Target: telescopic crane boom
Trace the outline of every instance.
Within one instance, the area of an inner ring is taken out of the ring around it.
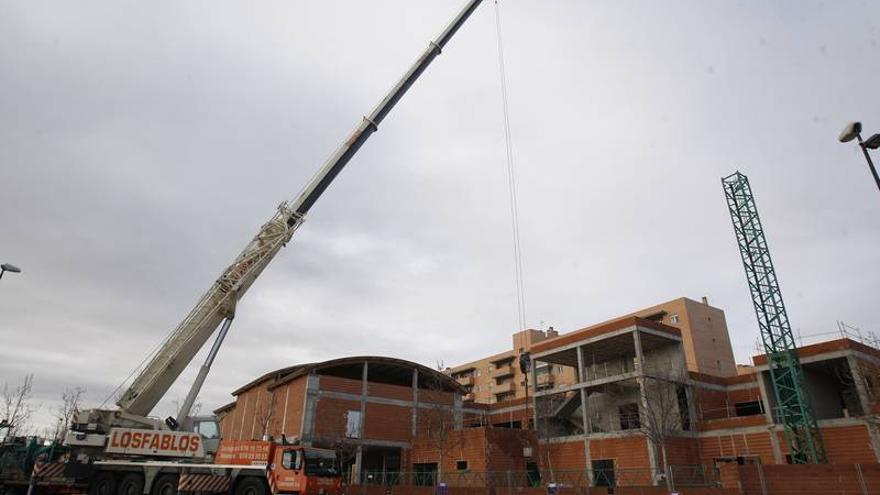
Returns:
[[[225,270],[171,334],[117,402],[121,415],[130,418],[145,417],[149,414],[216,329],[225,320],[224,331],[234,316],[237,303],[282,247],[287,244],[309,211],[339,173],[371,135],[378,130],[379,125],[479,5],[482,0],[469,0],[466,4],[435,40],[431,41],[416,61],[372,111],[362,119],[351,134],[329,158],[296,199],[280,204],[277,210],[229,267]],[[219,338],[203,370],[205,375],[220,342]],[[198,390],[195,386],[190,395],[194,397]]]

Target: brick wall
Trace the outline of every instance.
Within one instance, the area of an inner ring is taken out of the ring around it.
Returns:
[[[365,414],[364,439],[373,439],[390,440],[404,442],[411,441],[412,408],[392,405],[367,403]]]
[[[368,385],[368,395],[372,396],[411,401],[413,397],[413,391],[411,386],[402,386],[370,382]]]
[[[826,450],[830,463],[876,463],[877,459],[871,447],[867,427],[863,425],[854,425],[841,427],[825,427],[821,429]]]
[[[545,470],[549,469],[548,460],[548,456],[554,470],[583,470],[585,465],[584,448],[584,444],[582,440],[573,440],[575,441],[563,442],[539,443],[534,452],[535,456],[539,459],[539,463]]]
[[[314,432],[315,436],[328,439],[344,438],[348,412],[352,410],[356,411],[360,411],[360,402],[330,398],[320,398],[317,402],[315,411],[316,419],[314,423]]]
[[[868,494],[880,493],[880,465],[875,464],[865,465],[843,464],[811,465],[744,465],[728,464],[720,467],[721,480],[724,487],[730,489],[738,489],[742,495],[762,495],[766,493],[774,495],[861,495],[865,492],[862,485],[863,480]],[[862,474],[860,479],[859,468]]]
[[[347,393],[351,394],[360,395],[362,392],[362,384],[361,380],[356,380],[332,376],[322,375],[320,378],[320,388],[323,390]]]
[[[749,433],[723,434],[707,437],[701,437],[699,441],[702,463],[711,466],[716,458],[743,457],[759,457],[762,462],[768,464],[776,463],[772,447],[770,433],[758,433]]]
[[[701,464],[701,459],[698,439],[683,437],[668,438],[666,442],[667,462],[670,465],[675,465],[680,466]],[[660,464],[660,460],[658,457],[658,464]]]
[[[307,377],[301,377],[286,384],[278,389],[279,403],[279,413],[282,417],[277,434],[283,433],[289,437],[298,436],[302,436],[301,430],[304,410],[304,406],[307,383]]]

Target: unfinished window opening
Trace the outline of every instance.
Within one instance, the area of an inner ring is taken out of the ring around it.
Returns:
[[[413,481],[415,486],[434,486],[436,483],[436,479],[438,468],[438,463],[413,463]]]
[[[640,424],[639,409],[637,403],[632,403],[619,406],[619,410],[620,426],[621,430],[626,430],[639,429],[641,425]]]
[[[759,415],[763,414],[763,406],[761,401],[749,401],[747,402],[739,402],[735,404],[736,416],[748,416]]]
[[[599,487],[615,487],[614,459],[601,459],[599,460],[592,460],[591,465],[593,471],[594,481],[594,486]]]
[[[361,412],[357,410],[349,410],[346,416],[346,438],[361,438]]]
[[[468,469],[468,461],[464,460],[460,460],[456,461],[456,470],[459,471],[467,471]]]
[[[682,430],[688,431],[691,427],[690,409],[688,402],[687,391],[686,386],[678,385],[676,390],[677,396],[677,403],[681,418]]]

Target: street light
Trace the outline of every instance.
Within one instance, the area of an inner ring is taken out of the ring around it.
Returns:
[[[3,274],[8,271],[8,272],[15,273],[20,273],[21,269],[14,265],[6,263],[0,265],[0,278],[2,278]]]
[[[851,122],[842,132],[839,137],[840,142],[845,143],[857,138],[860,147],[864,155],[878,188],[880,190],[880,179],[869,154],[867,149],[876,149],[880,148],[880,134],[875,134],[863,142],[861,135],[862,126],[860,122]]]

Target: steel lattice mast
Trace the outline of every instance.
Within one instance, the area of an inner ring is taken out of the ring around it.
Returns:
[[[776,420],[782,423],[793,463],[822,463],[827,462],[823,441],[812,407],[812,402],[804,382],[803,373],[796,350],[795,342],[754,199],[747,177],[738,172],[722,179],[723,187],[758,321],[762,341],[768,360],[768,365],[777,407]]]

